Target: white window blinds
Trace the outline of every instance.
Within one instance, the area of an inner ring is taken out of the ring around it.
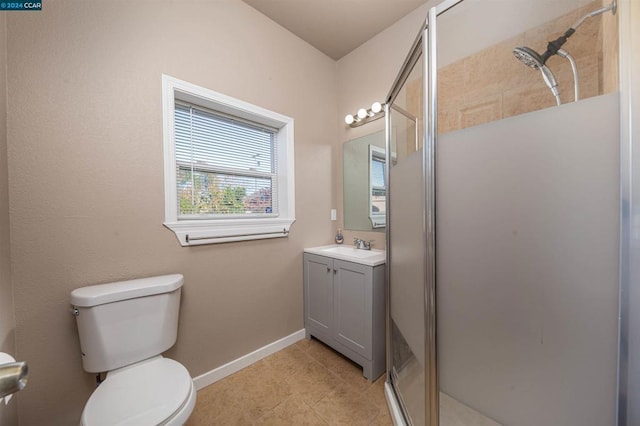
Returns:
[[[176,174],[178,214],[178,219],[274,216],[278,215],[278,198],[276,138],[277,130],[241,119],[229,116],[188,103],[176,100],[174,118]]]

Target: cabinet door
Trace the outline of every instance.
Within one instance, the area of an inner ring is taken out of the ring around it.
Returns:
[[[334,276],[334,339],[366,358],[371,360],[372,336],[372,268],[370,267],[349,262],[334,260],[334,267],[337,272]]]
[[[314,327],[320,331],[325,332],[328,336],[332,327],[333,317],[333,260],[328,258],[311,254],[304,254],[304,286],[305,325]]]

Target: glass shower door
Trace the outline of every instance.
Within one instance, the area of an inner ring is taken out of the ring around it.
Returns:
[[[388,227],[389,315],[388,381],[409,425],[590,425],[615,424],[617,322],[619,123],[617,22],[607,1],[569,0],[544,7],[537,0],[447,0],[429,10],[428,29],[415,43],[387,100]],[[566,44],[564,56],[549,57],[544,70],[528,68],[514,52],[544,52],[548,43],[579,21],[580,27]],[[575,64],[567,59],[568,52],[576,57]]]
[[[388,108],[388,135],[387,158],[390,191],[394,195],[389,200],[389,229],[393,236],[389,239],[390,321],[389,325],[390,341],[389,357],[390,361],[389,380],[402,407],[407,421],[415,425],[425,424],[425,379],[426,375],[425,356],[424,262],[425,256],[423,237],[424,200],[422,196],[422,144],[420,135],[422,130],[422,85],[423,78],[421,58],[413,57],[413,64],[408,64],[406,75],[401,77],[405,79]]]
[[[462,415],[472,424],[598,426],[615,424],[617,312],[619,126],[615,18],[610,12],[580,20],[610,2],[575,0],[551,3],[544,8],[538,0],[464,0],[437,16],[438,116],[436,192],[438,365],[440,398],[440,426],[458,425]],[[548,58],[544,70],[528,68],[514,52],[545,52],[548,44],[577,22],[583,22],[563,47],[577,62],[577,79],[567,58],[557,55]]]

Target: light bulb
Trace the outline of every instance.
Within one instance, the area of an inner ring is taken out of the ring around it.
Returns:
[[[381,103],[377,102],[374,102],[371,106],[371,111],[374,113],[379,113],[381,110],[382,112],[382,107]]]
[[[353,123],[355,120],[353,115],[349,114],[345,116],[345,123],[349,125]]]
[[[360,119],[363,119],[367,117],[368,116],[367,111],[363,108],[362,108],[358,110],[357,115]]]

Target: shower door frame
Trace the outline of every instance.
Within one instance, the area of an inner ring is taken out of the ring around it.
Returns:
[[[618,0],[619,48],[620,126],[620,240],[619,331],[618,364],[617,426],[625,426],[635,424],[640,421],[640,411],[629,411],[632,406],[628,398],[640,398],[640,360],[630,355],[639,351],[640,324],[632,322],[632,312],[640,310],[640,269],[634,265],[633,259],[640,259],[640,240],[634,218],[640,216],[640,152],[640,125],[633,126],[633,122],[640,123],[640,60],[637,55],[638,43],[640,39],[640,4],[627,0]]]
[[[437,142],[437,54],[436,17],[465,0],[447,0],[428,10],[426,21],[414,43],[386,99],[385,107],[387,167],[385,171],[386,182],[390,183],[391,149],[390,120],[390,107],[406,81],[411,71],[423,54],[423,93],[426,89],[427,96],[423,96],[423,122],[421,138],[422,142],[422,186],[425,193],[423,211],[424,215],[423,230],[424,251],[426,255],[424,270],[425,355],[425,426],[437,426],[439,422],[439,390],[437,360],[437,320],[436,297],[436,241],[435,214],[436,210],[435,179],[435,163]],[[391,267],[386,267],[386,276],[389,285],[387,301],[387,372],[390,377],[392,371],[391,340],[391,322],[390,299]],[[386,264],[390,266],[392,253],[390,247],[391,236],[390,221],[391,210],[390,205],[392,196],[388,190],[386,201],[387,220],[386,237]],[[392,381],[392,390],[398,393]],[[396,398],[401,404],[402,398]]]
[[[392,165],[391,126],[391,110],[396,109],[392,107],[392,103],[400,92],[400,91],[423,52],[423,48],[422,44],[424,27],[415,39],[409,52],[399,72],[385,101],[385,132],[386,142],[385,146],[386,154],[385,180],[388,189],[390,186],[390,169]],[[390,303],[391,293],[390,285],[391,281],[391,252],[390,248],[391,234],[390,218],[391,214],[390,209],[392,196],[391,191],[387,190],[386,200],[385,198],[386,220],[387,225],[385,231],[386,241],[385,248],[386,258],[385,279],[387,283],[386,306],[386,346],[387,382],[391,383],[390,390],[394,395],[393,396],[398,405],[401,412],[396,414],[404,416],[407,410],[403,402],[402,398],[398,396],[399,392],[396,387],[393,375],[391,336],[391,307]],[[418,141],[418,123],[415,119],[416,131],[416,149]]]
[[[630,322],[631,310],[640,308],[640,268],[632,268],[631,258],[640,258],[640,237],[634,237],[633,218],[640,216],[640,202],[634,206],[633,200],[640,200],[640,173],[633,170],[640,170],[640,155],[634,153],[640,152],[640,126],[632,126],[633,121],[640,122],[640,60],[633,58],[634,38],[640,37],[640,29],[631,22],[640,16],[639,5],[633,6],[631,0],[618,0],[619,45],[620,135],[620,216],[619,283],[618,384],[616,418],[616,426],[626,426],[639,419],[629,418],[627,397],[630,386],[640,390],[640,361],[631,360],[628,353],[635,348],[629,347],[631,335],[640,336],[640,325]],[[439,391],[437,354],[436,253],[435,210],[436,204],[435,186],[436,168],[435,159],[437,147],[437,17],[464,0],[446,0],[428,10],[426,20],[387,96],[385,106],[387,166],[385,170],[385,180],[389,183],[391,162],[390,107],[421,55],[425,55],[423,62],[423,96],[422,160],[423,186],[425,193],[423,236],[426,256],[425,268],[425,372],[425,426],[439,426]],[[386,267],[387,289],[387,375],[391,374],[391,320],[390,301],[391,267]],[[387,216],[386,241],[386,261],[389,266],[392,256],[390,245],[392,234]],[[392,195],[388,190],[386,201],[386,211],[389,216]],[[391,391],[397,392],[392,382]]]

